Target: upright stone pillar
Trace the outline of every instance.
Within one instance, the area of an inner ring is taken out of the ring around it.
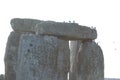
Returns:
[[[69,50],[68,41],[62,40],[52,36],[38,36],[31,34],[25,34],[24,36],[23,34],[20,40],[20,43],[18,55],[17,70],[16,76],[16,80],[67,80],[67,74],[69,70]]]
[[[5,80],[16,80],[16,66],[17,62],[15,61],[17,61],[18,53],[19,39],[22,33],[18,32],[13,32],[15,31],[11,32],[8,38],[7,47],[6,45],[5,59],[4,57],[5,65]]]
[[[83,42],[82,48],[78,55],[78,59],[77,66],[78,75],[76,80],[104,80],[104,62],[103,53],[100,47],[101,46],[98,46],[95,42],[91,41],[87,41]]]
[[[14,31],[11,32],[8,38],[7,44],[6,47],[5,55],[4,59],[5,65],[5,80],[16,80],[16,66],[17,62],[18,54],[19,40],[21,35],[23,34],[30,33],[34,34],[35,33],[34,29],[35,30],[34,28],[36,24],[41,22],[40,20],[28,19],[22,19],[16,18],[11,20],[11,25]]]

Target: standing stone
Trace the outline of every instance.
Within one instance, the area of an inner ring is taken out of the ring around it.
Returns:
[[[69,48],[70,46],[70,69],[69,76],[69,80],[76,80],[78,73],[77,74],[77,69],[78,63],[77,65],[78,60],[77,62],[78,58],[78,53],[81,49],[82,45],[82,43],[79,39],[79,41],[78,40],[74,41],[70,41],[69,45],[70,43]]]
[[[76,23],[63,23],[51,21],[45,21],[30,19],[25,19],[15,18],[11,20],[11,25],[14,31],[13,33],[12,31],[8,39],[5,56],[5,80],[67,80],[67,75],[69,71],[69,80],[103,80],[104,78],[104,63],[103,54],[101,49],[96,43],[91,40],[93,40],[97,38],[97,33],[96,29],[92,29],[88,27],[79,25]],[[70,52],[69,49],[68,44],[68,40],[77,40],[75,41],[71,41]]]
[[[19,39],[22,33],[16,32],[11,32],[11,33],[8,38],[7,47],[6,45],[5,59],[4,57],[5,63],[5,80],[16,80],[16,63],[18,55],[18,49],[19,43]]]
[[[16,80],[67,80],[67,74],[69,70],[69,52],[68,41],[61,40],[55,37],[51,36],[38,36],[31,34],[25,34],[24,36],[23,34],[20,40],[20,44],[18,54],[17,71],[16,76]]]
[[[104,63],[103,54],[101,49],[95,42],[91,41],[87,41],[83,42],[82,48],[80,52],[79,51],[77,66],[78,76],[76,80],[104,80]]]
[[[68,76],[67,75],[69,71],[70,67],[70,55],[69,44],[68,43],[70,42],[63,40],[59,40],[58,38],[58,49],[57,53],[58,51],[57,64],[57,70],[58,72],[57,73],[59,77],[55,80],[67,80]]]

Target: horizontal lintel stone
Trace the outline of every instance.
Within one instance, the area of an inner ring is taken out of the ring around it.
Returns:
[[[14,31],[25,32],[35,32],[35,26],[38,22],[39,23],[43,21],[35,19],[31,19],[23,18],[24,19],[19,18],[15,18],[13,19],[12,19],[10,23],[12,27],[12,28]]]
[[[93,40],[97,38],[97,33],[96,29],[92,29],[89,27],[79,25],[76,23],[69,23],[55,22],[40,22],[42,23],[38,23],[36,26],[35,31],[37,35],[49,35],[56,36],[63,39],[72,40],[84,40],[88,39]]]

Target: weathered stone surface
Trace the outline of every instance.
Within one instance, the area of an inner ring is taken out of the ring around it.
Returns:
[[[14,31],[27,32],[35,32],[35,26],[36,24],[41,22],[41,20],[31,19],[25,19],[15,18],[11,20],[11,24],[12,28]]]
[[[16,32],[11,32],[11,33],[8,38],[7,47],[6,45],[5,59],[4,57],[5,63],[5,80],[16,80],[16,63],[18,55],[17,57],[18,52],[19,40],[19,39],[22,33]]]
[[[11,20],[11,25],[14,31],[13,33],[12,31],[8,39],[5,56],[5,80],[67,80],[67,74],[69,71],[69,80],[103,80],[104,78],[104,63],[103,54],[101,49],[96,43],[91,40],[93,40],[97,38],[97,31],[88,27],[79,25],[76,23],[65,23],[50,21],[43,21],[32,19],[22,19],[16,18]],[[69,53],[68,43],[69,42],[65,40],[77,40],[75,41],[71,41],[70,49]],[[34,34],[32,33],[36,33],[36,35]]]
[[[1,74],[0,75],[0,80],[5,80],[5,75]]]
[[[68,41],[61,40],[55,37],[51,36],[38,36],[30,34],[25,34],[24,36],[23,34],[20,40],[20,45],[18,53],[18,59],[16,75],[16,80],[67,80],[67,74],[69,70],[69,52]]]
[[[67,23],[53,22],[42,22],[36,25],[36,31],[35,31],[37,35],[41,34],[44,35],[48,35],[57,36],[57,37],[69,40],[76,40],[81,39],[79,40],[83,39],[81,40],[86,39],[92,39],[92,40],[97,38],[97,31],[94,29],[92,29],[88,27],[79,25],[75,23]]]
[[[78,63],[77,65],[78,59],[78,52],[81,50],[82,46],[82,41],[78,40],[80,41],[76,40],[74,41],[70,41],[69,45],[70,43],[69,48],[70,46],[70,67],[69,76],[69,80],[76,80],[78,73],[77,69]]]
[[[76,79],[77,80],[104,80],[104,63],[103,54],[101,49],[95,42],[91,41],[87,41],[83,42],[82,48],[80,52],[79,52],[77,64],[77,71],[78,75]]]

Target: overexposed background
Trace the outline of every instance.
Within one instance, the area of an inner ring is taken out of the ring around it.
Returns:
[[[93,26],[97,28],[98,33],[98,37],[96,41],[102,48],[104,54],[105,62],[105,77],[114,78],[120,78],[120,62],[119,64],[120,58],[120,35],[119,37],[120,31],[119,27],[120,25],[120,0],[0,0],[0,74],[4,73],[4,57],[6,44],[9,33],[12,31],[10,24],[10,20],[13,18],[31,18],[43,20],[51,20],[63,22],[64,21],[68,22],[69,21],[76,21],[74,22],[81,24],[79,25]]]

